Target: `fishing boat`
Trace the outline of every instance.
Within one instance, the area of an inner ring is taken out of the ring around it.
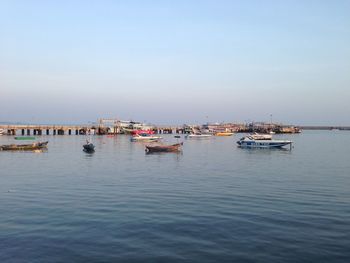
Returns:
[[[86,142],[87,143],[83,145],[83,151],[90,153],[95,151],[95,147],[91,142],[87,140]]]
[[[145,123],[130,121],[118,121],[118,125],[120,128],[120,132],[124,134],[132,134],[133,131],[138,130],[148,131],[153,129],[153,126],[145,124]]]
[[[143,141],[144,142],[158,141],[162,139],[162,137],[156,136],[154,136],[150,134],[140,133],[141,134],[137,134],[133,136],[132,136],[130,140],[133,142]]]
[[[161,152],[175,152],[180,151],[180,149],[183,144],[184,143],[176,143],[178,144],[166,145],[156,145],[152,146],[148,145],[144,147],[146,147],[145,151],[148,153]]]
[[[235,133],[229,132],[217,132],[216,131],[215,136],[231,136]]]
[[[18,136],[13,138],[16,140],[33,140],[37,139],[33,136]]]
[[[0,151],[17,151],[15,150],[27,151],[38,150],[43,149],[47,147],[48,141],[44,142],[38,142],[30,144],[24,144],[16,145],[18,144],[5,145],[1,145],[0,147]]]
[[[255,139],[251,136],[246,136],[242,138],[236,143],[240,146],[238,147],[251,148],[280,148],[289,145],[291,149],[292,144],[292,141],[286,140],[278,140],[268,139],[270,140]]]

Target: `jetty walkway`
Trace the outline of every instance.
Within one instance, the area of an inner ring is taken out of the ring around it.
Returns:
[[[87,134],[92,131],[93,127],[85,125],[15,125],[12,124],[8,125],[0,125],[0,129],[4,131],[5,134],[10,135],[19,135],[17,134],[26,135],[63,135],[67,134],[70,135],[74,134],[79,135],[83,135]]]
[[[8,125],[0,125],[0,130],[2,130],[4,135],[68,135],[77,135],[96,134],[100,135],[111,134],[120,134],[120,127],[108,127],[101,125],[40,125],[27,124],[29,125],[21,124],[10,124]],[[169,134],[176,133],[184,133],[183,128],[177,127],[154,127],[154,131],[157,133]]]

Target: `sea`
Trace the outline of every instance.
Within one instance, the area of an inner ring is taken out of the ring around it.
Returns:
[[[186,139],[182,136],[178,139],[171,135],[163,135],[165,143],[184,142],[182,151],[178,153],[145,154],[145,143],[131,142],[128,135],[89,137],[97,148],[94,154],[82,152],[82,146],[87,138],[81,135],[37,136],[38,140],[49,141],[48,150],[41,152],[0,152],[0,262],[204,262],[350,262],[350,131],[304,131],[300,134],[274,136],[293,141],[293,149],[238,149],[236,141],[245,134],[236,134],[230,137],[215,137],[207,139]],[[21,143],[26,141],[15,141],[12,136],[0,136],[0,144]]]

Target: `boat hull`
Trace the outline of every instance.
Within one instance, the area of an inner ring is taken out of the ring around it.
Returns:
[[[21,136],[17,137],[14,137],[15,140],[34,140],[37,138],[30,136]]]
[[[177,144],[169,145],[165,145],[151,146],[147,145],[145,150],[147,154],[148,153],[163,152],[176,152],[180,151],[180,149],[183,143],[179,143]]]
[[[27,151],[38,150],[47,148],[48,141],[44,142],[42,142],[30,144],[16,145],[15,144],[9,145],[4,145],[0,146],[0,151]]]
[[[193,139],[209,138],[213,136],[210,134],[198,134],[200,135],[194,134],[190,134],[186,136],[186,138]]]
[[[288,145],[291,146],[292,142],[291,141],[273,140],[241,140],[236,142],[238,143],[239,147],[246,148],[281,148]]]
[[[235,133],[227,132],[219,132],[214,135],[218,136],[231,136]]]
[[[162,139],[162,137],[148,136],[134,136],[136,137],[131,137],[130,141],[131,140],[133,142],[153,142],[158,141]]]
[[[95,150],[95,146],[91,143],[83,145],[83,151],[88,152],[94,152]]]

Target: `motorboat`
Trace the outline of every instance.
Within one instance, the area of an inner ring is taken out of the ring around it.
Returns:
[[[95,151],[95,147],[91,142],[87,140],[86,144],[83,145],[83,151],[88,152],[86,153],[91,153]]]
[[[266,140],[260,139],[255,139],[251,136],[246,136],[242,138],[236,143],[240,146],[238,147],[251,148],[280,148],[289,145],[291,149],[292,144],[292,141],[286,140],[264,139]]]
[[[133,142],[143,141],[144,142],[158,141],[162,139],[162,137],[156,136],[150,135],[152,134],[144,133],[140,133],[138,134],[137,134],[133,136],[132,136],[130,140]]]
[[[180,149],[183,144],[184,143],[176,143],[178,144],[166,145],[146,145],[145,150],[147,153],[162,152],[176,152],[180,151]]]

